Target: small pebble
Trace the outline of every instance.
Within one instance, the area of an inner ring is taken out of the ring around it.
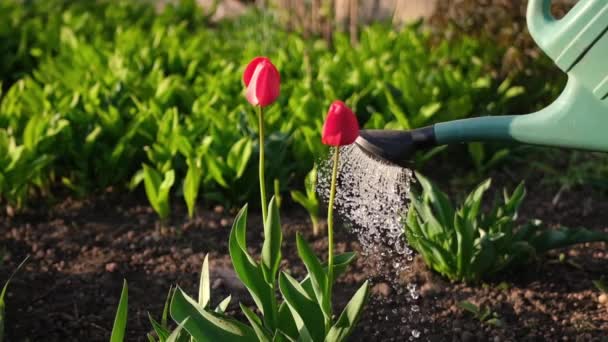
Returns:
[[[598,302],[601,304],[608,304],[608,295],[604,293],[605,294],[600,294],[598,297]]]
[[[223,281],[221,278],[218,278],[214,280],[212,284],[212,289],[216,289],[223,285],[224,282]]]
[[[374,286],[372,290],[373,293],[386,297],[390,296],[391,292],[392,292],[390,286],[386,283],[382,282],[384,283],[379,283]]]
[[[110,262],[112,263],[108,263],[105,265],[105,269],[106,271],[111,273],[117,271],[118,269],[118,264],[115,262]]]

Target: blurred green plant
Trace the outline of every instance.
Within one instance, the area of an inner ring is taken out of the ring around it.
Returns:
[[[601,153],[577,151],[564,152],[563,150],[553,149],[549,150],[543,149],[542,155],[537,158],[519,158],[521,162],[533,167],[536,170],[540,170],[543,174],[542,183],[557,186],[559,188],[552,201],[553,205],[557,205],[563,194],[578,186],[589,185],[594,189],[606,192],[608,189],[608,155]],[[537,150],[531,153],[539,153]]]
[[[432,182],[416,172],[416,176],[422,188],[422,194],[410,193],[411,205],[405,220],[405,235],[410,246],[420,253],[428,266],[453,281],[475,282],[511,268],[529,263],[550,250],[581,243],[599,241],[608,241],[608,234],[583,228],[570,229],[562,227],[554,229],[543,228],[538,220],[519,226],[516,225],[517,213],[525,195],[524,186],[521,182],[511,194],[503,191],[503,204],[494,203],[490,211],[484,213],[482,209],[484,193],[490,188],[491,179],[484,181],[471,192],[456,210],[446,194],[442,192]]]
[[[594,285],[601,293],[608,294],[608,282],[603,276],[602,278],[595,280],[591,281]]]
[[[0,95],[0,198],[19,209],[31,196],[46,196],[60,184],[81,195],[110,186],[136,186],[144,180],[144,164],[163,175],[172,170],[176,181],[169,195],[182,195],[191,216],[198,201],[230,205],[258,196],[254,180],[256,175],[250,155],[260,149],[256,132],[250,128],[257,118],[240,102],[239,68],[256,55],[271,55],[283,78],[281,104],[264,114],[272,133],[264,144],[271,164],[285,167],[268,169],[270,179],[277,179],[285,190],[299,187],[293,181],[301,178],[313,167],[315,157],[323,152],[319,137],[322,119],[309,113],[322,113],[331,99],[342,98],[353,108],[365,128],[407,129],[445,120],[511,112],[513,107],[535,108],[551,89],[542,82],[526,89],[514,74],[496,75],[504,51],[488,39],[461,36],[435,43],[431,32],[419,25],[411,25],[397,31],[387,25],[373,25],[362,29],[359,45],[353,47],[348,36],[337,32],[329,49],[323,40],[307,39],[285,31],[271,18],[254,10],[237,20],[209,24],[209,16],[191,0],[171,2],[159,12],[152,3],[120,0],[32,1],[7,0],[0,3],[0,77],[5,91]],[[490,168],[497,153],[479,145],[471,149],[471,159],[482,168]],[[257,30],[263,19],[264,31]]]
[[[6,310],[6,305],[5,298],[7,290],[11,281],[15,275],[23,266],[29,258],[29,255],[21,262],[9,277],[6,281],[0,293],[0,342],[4,341],[5,326]]]
[[[313,235],[317,237],[320,232],[319,221],[319,212],[320,202],[316,191],[317,183],[317,168],[316,166],[306,175],[304,185],[305,193],[298,190],[291,191],[291,198],[297,203],[304,207],[308,213],[312,224],[313,231]]]
[[[484,307],[478,306],[470,302],[465,300],[458,303],[457,306],[462,309],[470,313],[479,321],[483,323],[497,327],[503,327],[505,324],[498,313],[494,312],[488,307]]]

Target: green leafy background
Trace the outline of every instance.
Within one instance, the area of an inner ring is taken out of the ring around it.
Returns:
[[[267,179],[278,179],[284,190],[302,187],[302,179],[325,150],[320,141],[320,131],[327,106],[335,99],[344,99],[356,112],[362,127],[404,129],[476,115],[501,114],[536,108],[561,86],[548,87],[542,82],[530,82],[531,89],[522,85],[526,76],[517,71],[499,75],[496,71],[505,52],[489,39],[461,35],[449,40],[438,40],[419,23],[397,30],[381,23],[363,28],[358,46],[352,46],[348,37],[337,32],[330,47],[322,39],[306,39],[281,29],[269,14],[253,11],[236,20],[210,24],[209,16],[191,0],[183,0],[160,11],[146,1],[70,0],[27,1],[8,0],[0,2],[0,79],[0,197],[20,208],[34,195],[49,196],[60,186],[81,195],[110,186],[146,188],[151,204],[161,216],[167,216],[171,194],[184,197],[191,213],[195,204],[219,203],[231,205],[258,197],[255,166],[258,147],[255,110],[244,100],[241,74],[246,64],[257,55],[268,55],[281,72],[282,85],[279,103],[270,107],[265,115],[270,135],[266,143],[267,165],[282,165],[268,169]],[[482,170],[485,163],[497,159],[480,145],[469,148],[475,166]]]

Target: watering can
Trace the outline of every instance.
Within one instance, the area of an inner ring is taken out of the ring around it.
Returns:
[[[355,144],[369,154],[395,164],[406,165],[415,151],[440,145],[480,141],[502,141],[596,151],[608,151],[608,0],[581,0],[561,19],[554,18],[550,9],[552,0],[529,0],[526,16],[528,28],[534,40],[568,77],[567,85],[557,99],[546,108],[532,114],[476,117],[439,123],[429,126],[408,131],[390,130],[361,130]]]

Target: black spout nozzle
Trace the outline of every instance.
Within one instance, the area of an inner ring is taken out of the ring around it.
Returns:
[[[437,143],[433,126],[429,126],[408,131],[392,130],[361,130],[358,137],[355,142],[358,147],[369,154],[385,161],[402,166],[410,165],[410,160],[415,151],[436,146]]]

